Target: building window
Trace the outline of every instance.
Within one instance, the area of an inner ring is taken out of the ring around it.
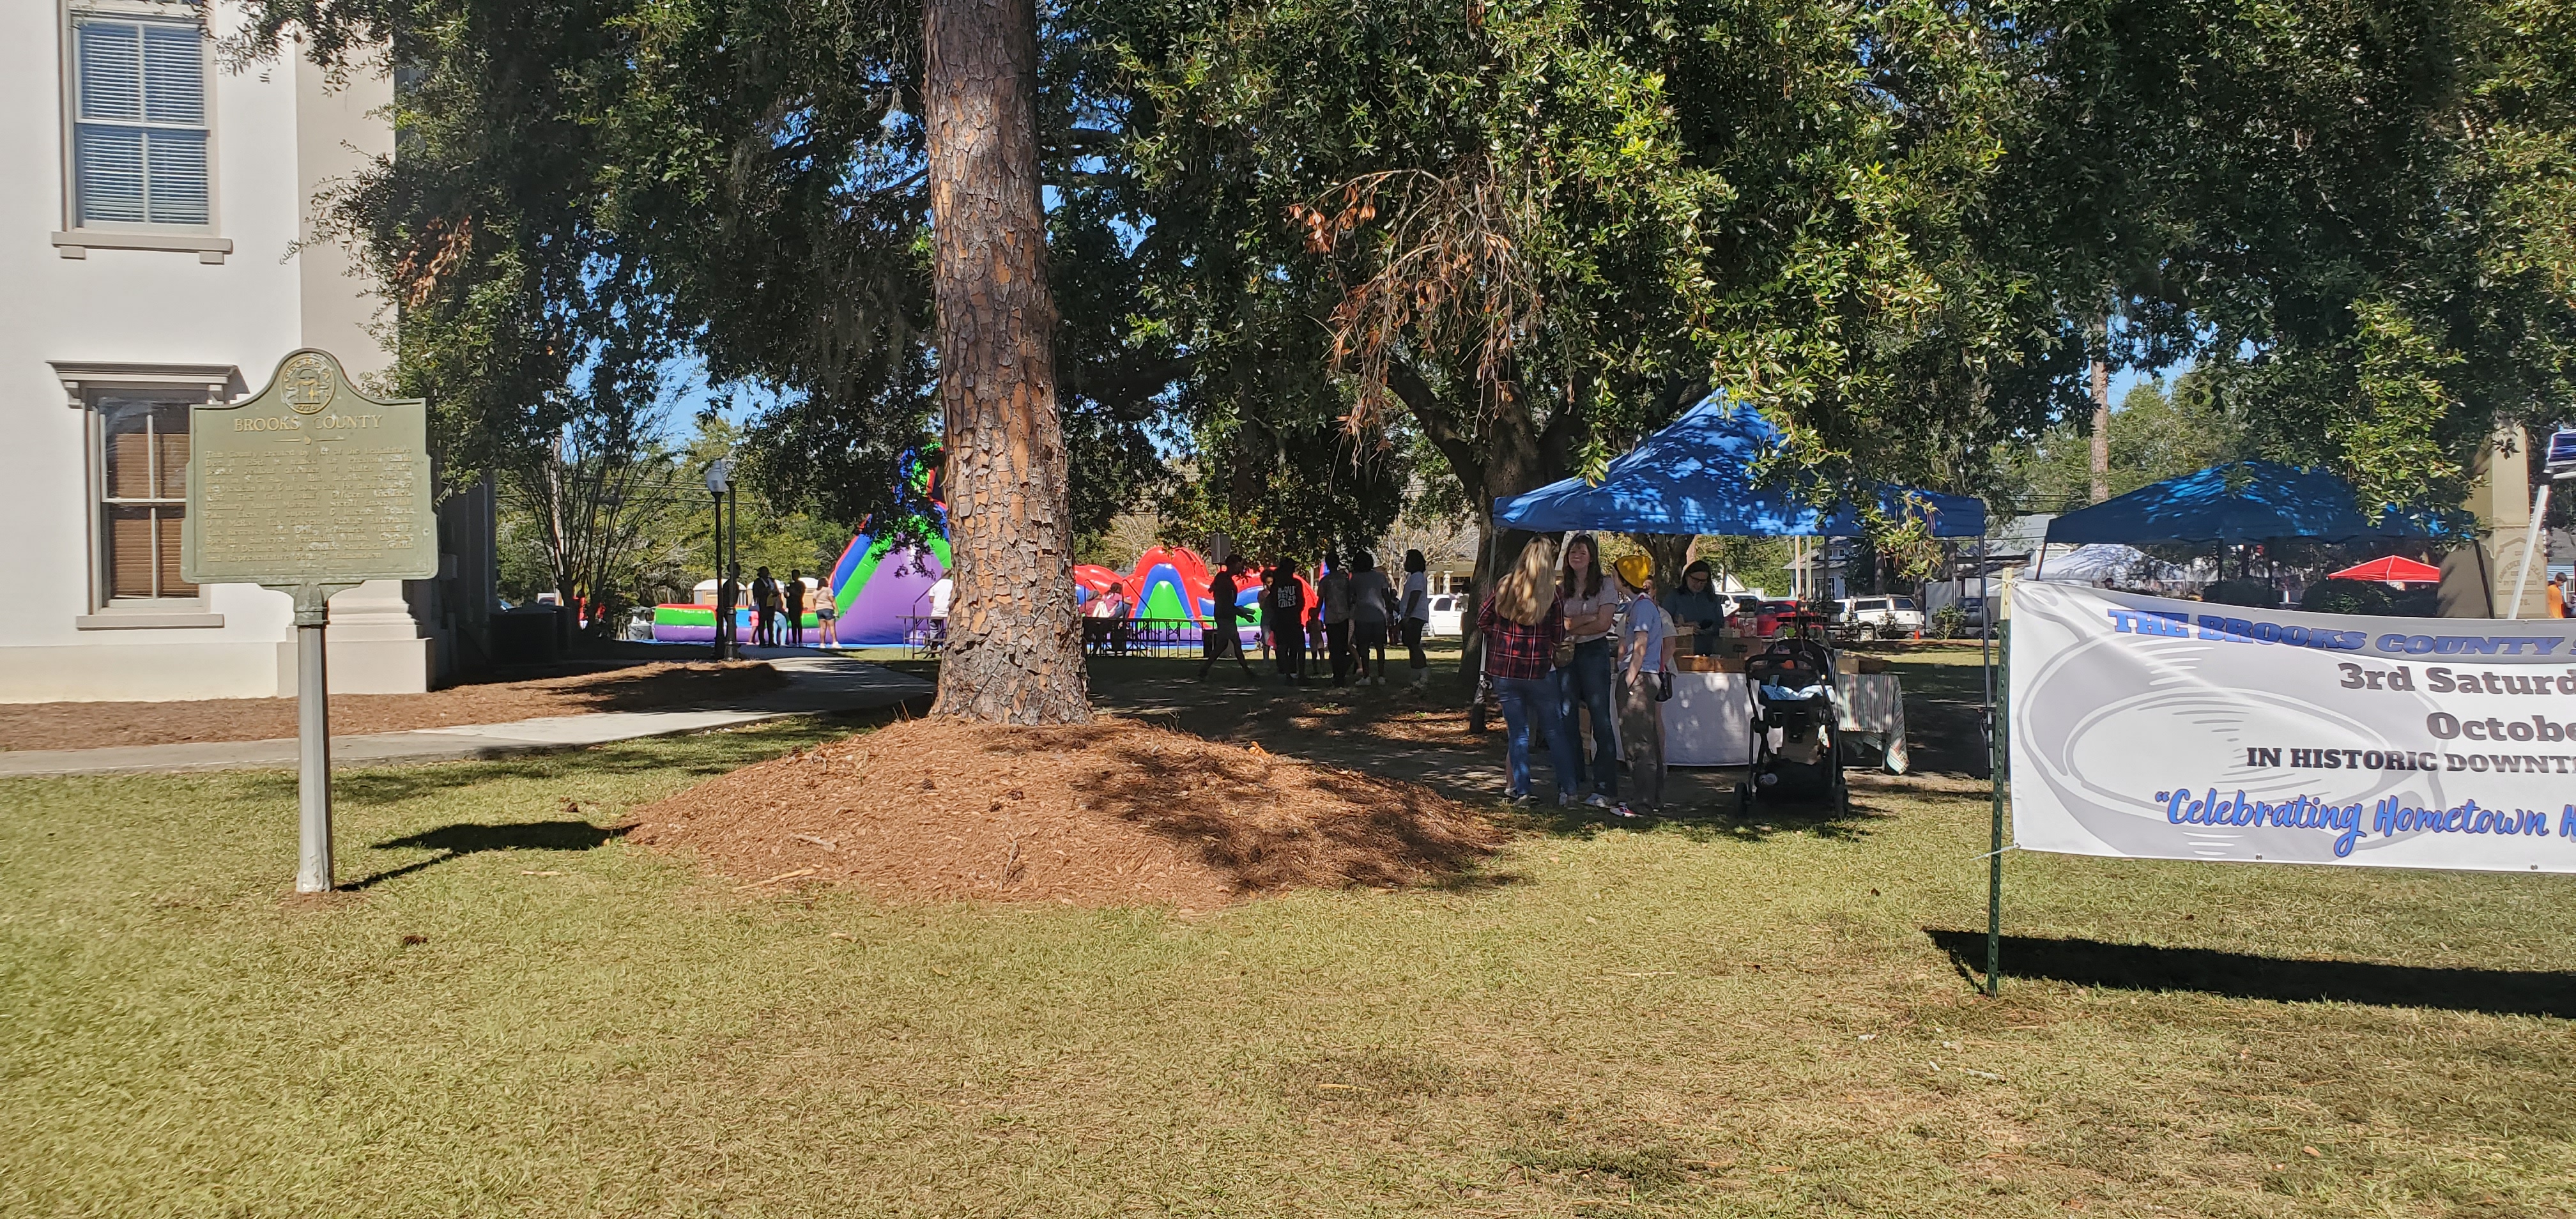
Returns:
[[[100,504],[99,542],[103,592],[109,601],[195,597],[198,589],[180,576],[181,524],[185,510],[185,473],[189,452],[189,408],[188,402],[112,395],[97,397]]]
[[[77,227],[142,225],[208,227],[213,222],[208,149],[206,42],[197,22],[81,14],[73,19],[71,68],[73,225]]]

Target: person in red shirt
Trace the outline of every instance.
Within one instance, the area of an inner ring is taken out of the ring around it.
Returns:
[[[1513,571],[1501,580],[1479,608],[1477,619],[1486,672],[1498,693],[1506,726],[1508,766],[1507,798],[1515,804],[1531,800],[1529,754],[1533,729],[1545,733],[1554,769],[1560,807],[1577,804],[1574,745],[1561,726],[1565,716],[1563,689],[1554,676],[1554,653],[1566,630],[1555,574],[1555,545],[1544,539],[1533,539],[1524,547]]]

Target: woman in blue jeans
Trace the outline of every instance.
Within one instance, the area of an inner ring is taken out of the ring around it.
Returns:
[[[1563,728],[1561,734],[1577,757],[1574,775],[1578,786],[1588,777],[1592,790],[1584,803],[1607,808],[1617,800],[1618,752],[1615,742],[1615,645],[1612,636],[1622,592],[1618,579],[1602,565],[1593,535],[1577,534],[1567,542],[1559,598],[1567,634],[1575,643],[1571,665],[1556,672]],[[1594,743],[1588,774],[1579,752],[1579,710],[1590,709]]]
[[[1554,546],[1541,538],[1527,543],[1513,572],[1503,578],[1478,610],[1478,630],[1482,640],[1485,671],[1500,697],[1508,742],[1508,798],[1518,804],[1531,799],[1529,753],[1532,730],[1544,732],[1553,762],[1560,806],[1576,803],[1576,761],[1572,739],[1560,729],[1564,716],[1553,668],[1553,653],[1563,636],[1564,619],[1552,577]]]

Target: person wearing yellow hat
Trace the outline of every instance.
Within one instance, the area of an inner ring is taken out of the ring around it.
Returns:
[[[1664,791],[1663,730],[1659,704],[1671,697],[1670,671],[1673,655],[1671,621],[1657,602],[1661,593],[1647,555],[1629,555],[1615,565],[1623,585],[1636,591],[1626,604],[1621,636],[1620,738],[1629,766],[1635,805],[1642,805],[1647,816],[1660,814]],[[1639,814],[1629,801],[1613,805],[1616,815],[1633,817]]]
[[[1642,554],[1629,554],[1618,559],[1613,565],[1625,588],[1634,590],[1643,588],[1652,574],[1652,562],[1649,556]]]

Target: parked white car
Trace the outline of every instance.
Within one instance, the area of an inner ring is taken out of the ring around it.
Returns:
[[[1434,595],[1429,598],[1428,618],[1424,634],[1431,636],[1457,637],[1463,635],[1463,613],[1471,598],[1468,593]]]
[[[1926,628],[1926,617],[1914,600],[1905,596],[1870,596],[1843,599],[1838,604],[1843,623],[1858,632],[1862,639],[1909,638]]]

